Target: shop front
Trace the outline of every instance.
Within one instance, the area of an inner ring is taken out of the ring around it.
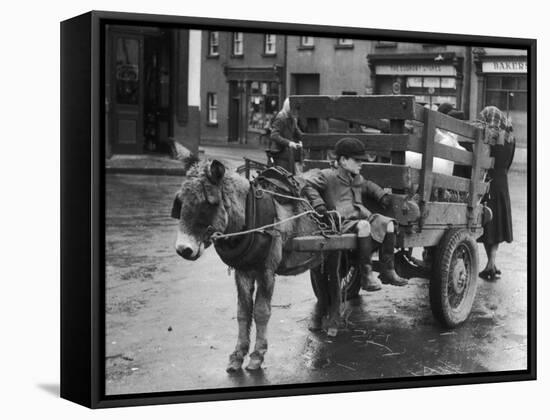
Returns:
[[[157,152],[170,153],[170,141],[181,136],[182,131],[186,134],[188,119],[188,67],[189,31],[149,27],[138,27],[119,25],[113,26],[109,25],[106,30],[105,78],[106,144],[107,154],[137,154]],[[192,150],[195,142],[188,140],[185,146]],[[194,138],[186,135],[186,139]]]
[[[495,106],[504,112],[512,121],[514,132],[518,145],[526,145],[527,139],[527,55],[497,55],[491,54],[491,50],[480,50],[476,52],[474,61],[476,65],[477,87],[477,114],[486,106]]]
[[[253,143],[264,133],[272,119],[282,107],[282,95],[284,91],[282,82],[283,68],[279,66],[271,66],[267,67],[226,67],[225,72],[229,88],[228,117],[228,141],[235,143]]]
[[[368,55],[368,60],[371,71],[372,84],[374,93],[380,95],[415,95],[416,102],[431,109],[436,109],[441,103],[448,102],[460,110],[463,102],[463,59],[459,57],[453,52],[422,54],[374,54]]]

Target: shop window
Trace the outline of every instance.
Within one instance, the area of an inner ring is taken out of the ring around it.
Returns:
[[[456,89],[456,78],[452,77],[431,77],[411,76],[406,78],[406,88],[416,88],[449,89]]]
[[[139,49],[139,42],[137,39],[123,38],[118,38],[116,49],[116,94],[117,102],[121,104],[137,105],[139,100]]]
[[[526,112],[527,110],[527,93],[525,92],[510,92],[509,95],[509,107],[510,111],[522,111]]]
[[[275,55],[276,53],[276,35],[270,34],[266,34],[264,38],[264,54],[267,55]]]
[[[218,103],[217,94],[215,93],[207,93],[207,112],[208,118],[207,122],[210,124],[217,124],[218,122],[217,115],[218,107]]]
[[[304,36],[300,37],[300,48],[306,49],[310,49],[314,47],[314,38],[309,36]]]
[[[494,105],[507,114],[513,111],[527,112],[527,80],[526,76],[514,76],[488,75],[486,78],[485,101],[485,106]]]
[[[527,78],[525,77],[519,77],[518,80],[518,89],[521,90],[527,91]]]
[[[233,56],[243,56],[243,33],[241,32],[234,32],[233,35],[233,48],[232,52]]]
[[[415,101],[420,104],[432,110],[437,110],[440,104],[447,102],[456,107],[456,78],[452,77],[426,76],[408,76],[405,81],[405,94],[415,96]]]
[[[280,90],[280,86],[277,82],[261,81],[250,82],[248,101],[248,129],[253,131],[256,130],[264,130],[269,127],[270,122],[280,110],[279,96]]]
[[[209,53],[208,51],[209,56],[214,57],[220,56],[219,55],[219,32],[217,31],[210,31],[209,36]]]

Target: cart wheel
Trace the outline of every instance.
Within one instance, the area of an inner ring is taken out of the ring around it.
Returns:
[[[343,301],[358,298],[361,287],[359,272],[353,264],[346,259],[344,259],[341,264],[340,271],[341,296]],[[328,274],[326,270],[321,270],[320,268],[310,269],[310,277],[313,290],[316,297],[319,300],[323,299],[322,290],[322,284],[326,284],[328,281]]]
[[[361,289],[361,281],[359,271],[349,258],[344,257],[341,266],[341,295],[343,301],[350,300],[358,297]]]
[[[433,314],[445,326],[453,328],[464,322],[469,316],[476,293],[478,269],[478,260],[477,243],[466,229],[450,229],[445,234],[436,248],[432,277],[430,284],[430,303]]]

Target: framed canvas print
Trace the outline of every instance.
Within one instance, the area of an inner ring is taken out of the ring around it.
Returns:
[[[61,125],[62,225],[61,396],[92,408],[524,380],[536,379],[535,334],[535,262],[536,40],[103,12],[90,12],[61,23]]]

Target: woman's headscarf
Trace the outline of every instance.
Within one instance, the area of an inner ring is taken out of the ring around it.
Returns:
[[[502,145],[506,142],[510,142],[514,141],[512,124],[511,121],[501,110],[494,106],[486,106],[481,112],[479,121],[483,123],[488,131],[487,139],[489,144],[493,145],[497,144]]]
[[[288,116],[292,115],[291,114],[289,98],[288,97],[284,100],[282,109],[281,111]]]

